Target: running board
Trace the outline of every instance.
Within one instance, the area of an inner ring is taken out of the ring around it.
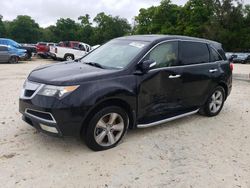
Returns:
[[[154,126],[168,122],[181,118],[187,116],[197,113],[199,110],[198,108],[197,110],[186,113],[179,115],[169,118],[162,120],[147,124],[141,124],[137,125],[137,128],[145,128]]]

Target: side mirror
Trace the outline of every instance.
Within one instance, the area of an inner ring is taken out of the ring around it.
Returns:
[[[147,60],[143,62],[142,62],[140,66],[142,73],[144,73],[144,74],[148,72],[152,67],[156,66],[157,62],[156,64],[156,61],[152,60]]]

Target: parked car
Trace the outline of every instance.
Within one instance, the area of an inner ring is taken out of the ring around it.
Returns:
[[[64,60],[68,61],[80,58],[88,53],[91,49],[90,45],[83,43],[79,43],[72,48],[70,47],[66,47],[60,46],[60,44],[59,42],[59,46],[51,46],[50,49],[50,56],[54,59]]]
[[[22,45],[11,39],[4,38],[0,38],[0,44],[5,45],[11,46],[15,48],[21,49],[25,49],[26,51],[25,59],[30,59],[32,57],[32,53],[36,53],[36,48],[33,46],[28,46]]]
[[[23,59],[25,57],[26,51],[27,50],[15,48],[11,46],[4,45],[0,45],[0,60],[1,64],[3,61],[4,63],[8,62],[12,64],[17,63],[18,63],[18,60]]]
[[[40,67],[31,72],[24,84],[20,98],[19,109],[23,116],[23,120],[37,129],[48,134],[58,136],[80,136],[84,138],[87,146],[96,151],[112,148],[119,143],[128,129],[150,127],[193,114],[198,112],[209,117],[218,115],[222,109],[224,104],[232,89],[232,74],[233,64],[229,63],[220,44],[213,41],[196,38],[181,36],[147,35],[129,36],[114,39],[91,52],[79,60]]]
[[[245,53],[240,53],[236,55],[232,58],[233,63],[234,62],[235,63],[239,63],[243,64],[250,63],[250,55]]]
[[[42,42],[38,42],[36,45],[36,47],[37,55],[43,58],[48,58],[49,56],[50,46],[56,46],[56,44],[54,43]]]
[[[228,60],[232,61],[233,59],[233,58],[237,57],[237,55],[231,52],[226,52],[225,54]]]

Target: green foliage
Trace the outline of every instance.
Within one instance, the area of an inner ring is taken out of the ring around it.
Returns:
[[[183,6],[179,6],[172,4],[170,0],[162,0],[159,6],[152,7],[145,9],[140,9],[139,15],[135,17],[136,24],[134,30],[134,34],[176,34],[192,36],[205,38],[218,41],[222,43],[226,50],[233,51],[250,50],[250,5],[243,6],[242,1],[234,0],[190,0]]]
[[[30,42],[34,42],[38,41],[41,35],[41,32],[39,26],[30,16],[26,16],[20,15],[21,16],[17,16],[17,18],[10,23],[9,23],[7,32],[8,32],[12,39],[16,40],[22,43],[29,41]]]
[[[67,18],[58,19],[55,25],[44,28],[41,28],[30,16],[18,16],[14,21],[1,21],[4,19],[0,14],[0,37],[6,37],[11,38],[19,42],[30,43],[41,41],[49,41],[58,42],[64,40],[79,40],[93,45],[97,44],[101,44],[113,38],[131,34],[168,34],[185,35],[205,38],[221,42],[226,50],[231,51],[250,51],[250,5],[243,5],[241,0],[190,0],[183,6],[179,6],[171,2],[171,0],[162,0],[159,6],[153,6],[146,9],[144,8],[140,9],[139,13],[135,18],[135,24],[132,28],[126,19],[109,15],[102,12],[96,15],[92,20],[88,14],[79,17],[77,21]]]
[[[131,26],[129,25],[127,20],[119,17],[118,16],[114,17],[110,16],[112,15],[107,15],[103,12],[98,14],[97,15],[94,19],[94,21],[97,25],[96,29],[95,27],[94,30],[94,37],[95,43],[104,43],[104,42],[113,38],[122,36],[126,34],[129,34],[131,30]]]
[[[78,21],[80,22],[77,22],[69,18],[64,19],[64,18],[57,20],[56,25],[43,28],[39,27],[37,23],[28,16],[18,16],[15,20],[2,22],[2,17],[0,17],[0,37],[6,37],[11,38],[19,42],[26,43],[34,43],[40,41],[51,41],[55,42],[71,40],[80,41],[93,45],[97,44],[101,44],[113,38],[123,36],[131,33],[131,27],[127,20],[119,17],[113,17],[104,13],[98,13],[94,19],[94,24],[90,22],[90,17],[87,13],[83,16],[79,16]]]
[[[3,17],[0,15],[0,37],[3,37],[5,35],[6,31],[5,26],[2,20]]]

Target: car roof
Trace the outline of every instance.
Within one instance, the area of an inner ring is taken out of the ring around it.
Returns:
[[[193,37],[177,35],[132,35],[130,36],[126,36],[118,38],[119,39],[130,40],[134,40],[150,42],[159,42],[167,40],[188,40],[200,42],[203,42],[211,44],[214,46],[219,47],[221,47],[221,44],[215,41],[210,40],[206,39]]]
[[[0,38],[0,40],[11,40],[13,39],[5,38]]]

